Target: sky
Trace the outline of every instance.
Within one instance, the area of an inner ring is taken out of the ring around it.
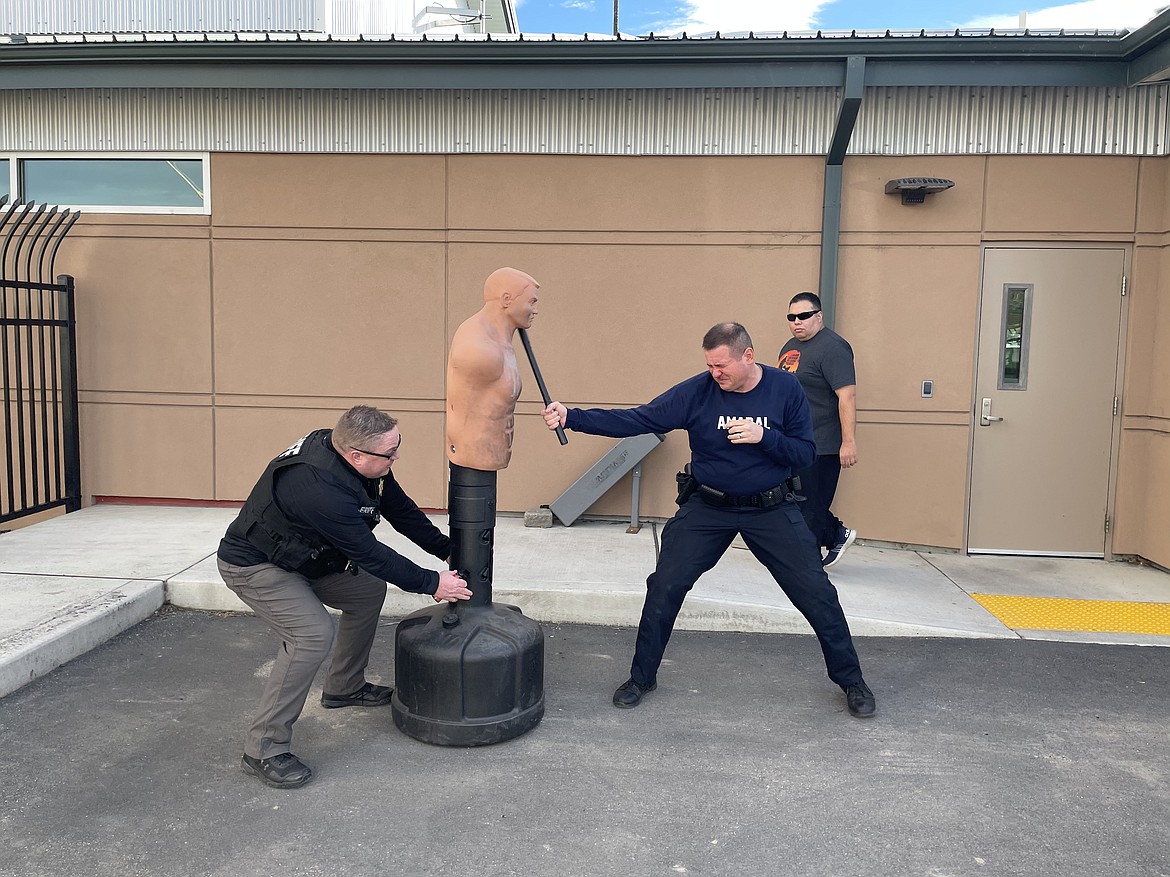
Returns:
[[[1170,0],[1085,0],[1057,5],[1033,5],[1033,0],[810,0],[618,0],[619,29],[626,34],[668,34],[683,31],[694,34],[716,31],[880,30],[891,29],[1018,28],[1020,12],[1026,12],[1029,29],[1077,29],[1134,30],[1155,16]],[[521,31],[529,33],[613,33],[614,0],[517,0],[517,15]]]

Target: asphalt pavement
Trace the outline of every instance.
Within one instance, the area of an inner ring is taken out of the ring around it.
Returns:
[[[635,631],[626,627],[546,624],[545,718],[524,736],[488,747],[449,749],[415,741],[395,729],[389,708],[322,710],[317,685],[295,732],[294,749],[317,773],[299,790],[272,790],[238,768],[242,737],[277,643],[252,616],[167,609],[0,700],[0,876],[15,877],[354,875],[665,875],[948,875],[1170,875],[1170,697],[1170,649],[996,638],[858,637],[858,650],[880,708],[876,718],[858,721],[846,712],[842,692],[827,680],[817,643],[811,635],[677,631],[655,690],[633,711],[612,708],[611,691],[625,679]],[[369,673],[373,680],[393,680],[393,619],[382,621]]]
[[[618,522],[589,521],[543,531],[503,516],[496,524],[495,598],[519,606],[545,628],[545,715],[540,725],[516,739],[480,748],[442,748],[417,741],[396,730],[389,708],[323,710],[316,687],[295,732],[294,751],[316,771],[313,781],[299,790],[272,790],[238,768],[243,737],[278,643],[217,579],[213,551],[234,509],[96,506],[0,537],[0,877],[179,875],[511,875],[605,877],[612,875],[1066,875],[1170,876],[1170,638],[1162,621],[1170,605],[1170,575],[1145,565],[1074,559],[981,557],[858,543],[831,572],[879,706],[873,720],[851,718],[807,626],[749,552],[732,549],[689,595],[654,691],[634,710],[615,710],[611,692],[627,677],[645,576],[654,566],[659,525],[649,522],[635,535]],[[392,684],[396,620],[431,602],[391,588],[369,671],[371,681]],[[1077,607],[1078,623],[1062,624],[1063,610],[1014,626],[985,607],[987,594]],[[410,557],[436,565],[386,526],[375,534]]]

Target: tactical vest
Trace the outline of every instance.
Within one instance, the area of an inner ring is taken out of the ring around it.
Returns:
[[[296,465],[311,465],[327,476],[326,480],[340,485],[362,479],[361,475],[347,465],[331,446],[331,429],[319,429],[300,439],[270,462],[253,489],[238,518],[239,529],[251,544],[264,553],[270,562],[284,569],[314,578],[345,569],[349,560],[320,534],[309,528],[295,524],[281,510],[275,500],[274,487],[276,473],[285,468]],[[370,497],[355,510],[372,531],[380,521],[377,497]]]

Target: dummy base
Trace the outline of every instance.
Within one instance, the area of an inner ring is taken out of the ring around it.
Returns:
[[[406,735],[430,744],[449,746],[476,746],[497,743],[519,736],[539,723],[544,713],[543,673],[545,636],[539,623],[524,616],[517,607],[503,604],[474,605],[444,604],[415,612],[400,622],[395,635],[395,691],[391,705],[395,725]]]

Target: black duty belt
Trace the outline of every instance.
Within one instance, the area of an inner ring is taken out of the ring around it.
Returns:
[[[697,491],[700,497],[708,504],[717,507],[754,507],[763,509],[772,507],[787,501],[793,494],[794,488],[791,477],[781,484],[756,494],[741,496],[735,496],[709,486],[700,484]]]
[[[317,549],[312,552],[310,559],[293,571],[311,579],[318,578],[343,571],[352,566],[345,556],[335,549],[325,548],[327,549]],[[356,565],[351,571],[356,575],[357,571]]]

